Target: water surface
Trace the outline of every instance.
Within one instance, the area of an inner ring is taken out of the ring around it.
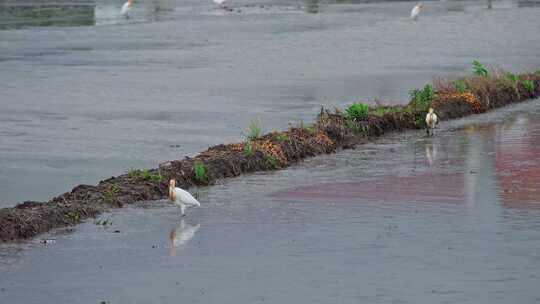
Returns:
[[[105,214],[100,218],[112,220],[112,225],[101,227],[90,221],[69,231],[61,230],[24,243],[0,246],[0,299],[2,303],[168,303],[359,303],[537,303],[540,299],[540,202],[538,192],[540,165],[540,104],[538,100],[506,110],[443,124],[433,138],[425,138],[423,131],[393,134],[354,150],[313,158],[282,171],[244,176],[227,180],[216,186],[198,189],[202,209],[188,209],[188,216],[181,221],[178,210],[165,201],[147,202]],[[40,239],[56,239],[50,245],[41,244]]]
[[[354,101],[371,101],[376,97],[390,103],[406,103],[408,91],[431,81],[434,75],[459,75],[470,72],[470,63],[475,57],[486,64],[499,64],[512,71],[540,67],[539,7],[535,1],[493,1],[489,10],[486,1],[466,1],[426,2],[426,9],[417,23],[407,17],[414,2],[304,1],[232,1],[235,12],[225,13],[215,8],[211,1],[138,1],[129,20],[119,17],[118,11],[123,1],[0,1],[0,3],[0,76],[0,206],[12,206],[23,200],[44,200],[64,192],[81,183],[94,184],[100,180],[135,168],[156,167],[160,162],[195,154],[211,145],[241,140],[250,121],[260,116],[265,130],[284,129],[291,123],[310,122],[322,106],[345,106]]]

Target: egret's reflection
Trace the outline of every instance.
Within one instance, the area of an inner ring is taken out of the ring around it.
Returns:
[[[187,224],[183,218],[176,227],[172,229],[169,236],[170,248],[169,254],[172,256],[176,256],[176,248],[186,243],[193,238],[194,234],[199,230],[201,224],[191,225]]]
[[[437,150],[433,143],[432,142],[428,142],[425,146],[426,158],[428,165],[429,166],[431,167],[434,163],[437,156]]]

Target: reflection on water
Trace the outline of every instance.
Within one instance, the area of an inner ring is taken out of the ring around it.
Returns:
[[[32,26],[87,26],[113,24],[126,22],[120,14],[120,9],[121,1],[114,2],[101,0],[79,0],[69,1],[65,0],[53,1],[48,0],[23,2],[11,0],[0,1],[0,29],[8,29]],[[154,1],[139,2],[133,10],[133,14],[136,19],[142,19],[146,21],[160,21],[173,10],[172,4],[170,0],[152,0]]]
[[[4,29],[15,28],[25,26],[90,26],[95,24],[95,4],[91,1],[66,1],[62,3],[61,1],[45,1],[37,3],[30,2],[10,1],[2,1],[0,4],[0,29]]]
[[[169,235],[170,248],[169,253],[172,256],[176,256],[176,249],[191,240],[196,232],[200,229],[200,224],[193,225],[187,224],[183,218],[180,223],[176,227],[172,229]]]
[[[401,147],[397,148],[403,157],[408,154],[414,154],[414,161],[399,160],[391,161],[392,165],[387,169],[397,173],[391,175],[384,173],[350,182],[326,182],[277,192],[276,197],[318,201],[348,202],[352,200],[362,203],[368,202],[385,203],[402,203],[412,206],[428,203],[451,203],[464,206],[479,214],[498,214],[501,208],[517,207],[540,208],[540,125],[539,114],[523,114],[498,124],[469,125],[458,131],[446,132],[442,130],[433,137],[409,139],[405,144],[409,148]],[[380,150],[375,152],[376,157],[368,162],[375,166],[384,160],[399,157],[395,154],[387,154]]]

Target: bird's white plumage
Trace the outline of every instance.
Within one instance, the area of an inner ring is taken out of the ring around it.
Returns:
[[[433,130],[438,122],[438,118],[436,114],[434,112],[432,108],[430,108],[428,113],[426,116],[425,120],[427,127],[427,131],[429,135],[430,131],[433,136]]]
[[[415,5],[411,11],[410,16],[412,19],[417,20],[418,16],[419,15],[421,10],[423,6],[422,4],[418,3],[419,4]]]
[[[188,192],[180,188],[176,187],[172,190],[175,192],[175,197],[176,197],[174,202],[177,206],[178,205],[182,203],[188,206],[200,206],[200,203]]]
[[[219,5],[223,5],[227,0],[213,0],[213,2]]]
[[[185,210],[186,206],[200,206],[200,204],[189,192],[177,187],[175,187],[176,183],[175,179],[171,179],[169,186],[169,198],[173,203],[181,208],[181,215],[184,216],[185,214]]]
[[[132,1],[128,1],[124,3],[121,8],[121,15],[126,16],[124,17],[129,17],[129,12],[131,9],[132,5]]]

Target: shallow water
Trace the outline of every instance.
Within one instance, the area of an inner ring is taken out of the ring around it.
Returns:
[[[292,303],[535,303],[540,301],[540,202],[538,193],[540,181],[540,104],[538,100],[493,113],[443,124],[433,138],[427,138],[419,131],[389,135],[354,150],[313,158],[282,171],[244,176],[227,180],[218,185],[197,190],[204,207],[188,210],[188,215],[181,223],[178,210],[163,201],[142,203],[101,216],[113,224],[102,228],[91,221],[74,228],[72,232],[61,230],[24,243],[0,246],[0,299],[2,303],[158,303]],[[40,244],[41,239],[55,239],[50,245]]]
[[[130,20],[121,19],[117,14],[122,1],[68,1],[57,0],[63,10],[48,10],[30,1],[1,1],[0,32],[0,206],[11,206],[23,200],[45,200],[82,183],[91,184],[134,168],[157,167],[159,162],[191,155],[217,143],[240,141],[250,121],[260,116],[266,130],[286,128],[290,122],[311,121],[321,106],[343,106],[354,101],[378,98],[391,103],[405,103],[408,91],[431,81],[433,75],[458,75],[470,72],[470,63],[475,57],[486,64],[500,64],[505,68],[516,71],[540,66],[540,36],[535,34],[540,25],[538,1],[493,1],[491,10],[484,1],[466,1],[427,2],[425,11],[418,22],[411,22],[408,17],[412,2],[378,2],[256,1],[235,0],[232,5],[241,12],[223,13],[207,1],[139,1]],[[19,6],[29,7],[42,13],[29,19],[27,11]],[[90,13],[80,12],[79,6],[92,8]],[[53,16],[42,20],[47,12]]]

